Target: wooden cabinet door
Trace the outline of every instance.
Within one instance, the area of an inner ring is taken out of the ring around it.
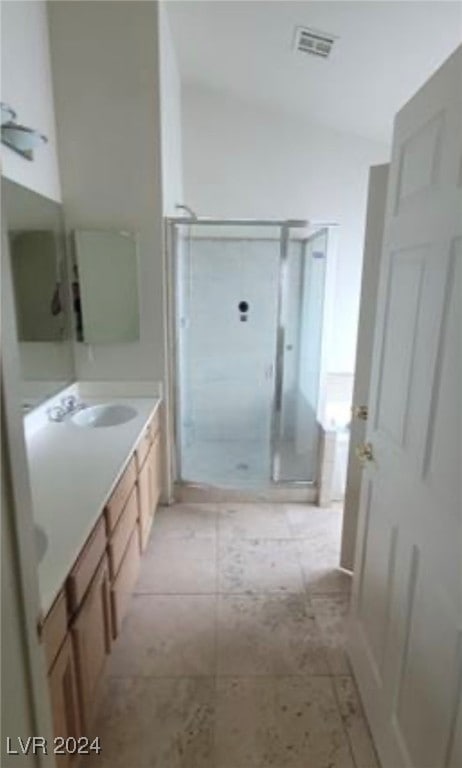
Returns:
[[[111,591],[113,621],[112,619],[113,637],[116,638],[120,632],[123,619],[128,609],[131,595],[139,574],[140,562],[140,550],[138,538],[137,525],[133,530],[121,565],[116,578],[113,583]]]
[[[149,453],[142,467],[138,476],[138,492],[139,514],[140,541],[141,551],[145,550],[147,545],[152,517],[151,509],[152,501],[152,467]]]
[[[83,728],[88,732],[95,703],[98,686],[105,664],[106,656],[110,651],[111,637],[109,585],[109,575],[107,559],[105,555],[95,575],[77,616],[72,625],[72,637],[75,651],[80,702]]]
[[[151,514],[154,515],[160,497],[161,489],[161,448],[160,433],[159,431],[154,439],[148,459],[151,467],[150,481],[151,495],[151,504],[150,506]]]
[[[54,732],[55,737],[61,737],[65,739],[69,737],[79,738],[82,734],[77,684],[76,668],[72,643],[70,635],[68,634],[57,656],[48,676],[53,720]],[[59,768],[68,768],[74,761],[71,755],[57,755],[56,760]]]

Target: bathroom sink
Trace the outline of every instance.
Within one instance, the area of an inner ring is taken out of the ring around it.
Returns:
[[[116,404],[103,404],[85,408],[80,411],[71,417],[71,421],[78,426],[97,428],[98,427],[107,427],[119,425],[128,422],[137,416],[137,411],[131,406]]]
[[[39,563],[42,561],[47,549],[48,545],[48,539],[45,533],[41,527],[36,524],[35,527],[35,542],[37,555]]]

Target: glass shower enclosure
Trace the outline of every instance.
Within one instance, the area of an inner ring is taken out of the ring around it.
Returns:
[[[318,445],[317,411],[320,377],[322,325],[328,230],[324,228],[312,233],[306,222],[191,219],[167,219],[175,336],[175,451],[177,482],[219,488],[266,490],[278,484],[311,483],[316,480]]]

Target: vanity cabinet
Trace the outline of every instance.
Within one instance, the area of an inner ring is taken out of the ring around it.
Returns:
[[[65,737],[89,736],[106,660],[113,642],[119,634],[139,572],[141,553],[146,547],[161,489],[161,439],[159,415],[157,410],[146,428],[72,568],[63,587],[40,628],[47,666],[55,735]],[[67,768],[76,763],[70,756],[58,756],[58,768]]]
[[[104,667],[107,655],[110,651],[111,645],[111,633],[109,591],[109,569],[106,555],[104,556],[94,576],[88,591],[83,600],[78,612],[71,625],[71,631],[76,660],[81,716],[84,731],[88,732],[97,695],[98,687]]]

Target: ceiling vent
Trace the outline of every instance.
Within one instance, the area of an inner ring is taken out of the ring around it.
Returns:
[[[329,56],[336,37],[332,35],[312,29],[297,26],[296,30],[294,47],[296,51],[303,53],[307,53],[325,58]]]

